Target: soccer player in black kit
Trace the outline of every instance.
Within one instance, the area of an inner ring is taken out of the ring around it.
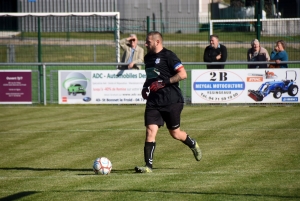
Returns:
[[[179,87],[179,81],[183,80],[187,78],[187,74],[179,58],[171,51],[163,47],[163,39],[161,33],[154,31],[147,34],[145,45],[147,49],[147,53],[144,58],[146,75],[147,77],[142,90],[142,97],[147,100],[144,116],[144,118],[146,129],[146,136],[144,148],[144,152],[145,166],[141,166],[135,167],[135,171],[139,173],[151,173],[152,171],[153,156],[156,145],[155,139],[159,128],[164,125],[165,121],[170,134],[173,138],[182,142],[189,147],[192,151],[196,160],[200,161],[202,157],[201,151],[197,142],[193,139],[185,132],[180,129],[180,117],[184,104],[184,100]]]

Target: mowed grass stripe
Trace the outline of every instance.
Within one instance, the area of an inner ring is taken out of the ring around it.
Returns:
[[[67,130],[65,131],[71,133],[76,132],[88,132],[107,131],[113,131],[111,130],[120,131],[145,131],[145,129],[136,129],[132,128],[134,129],[107,129],[89,130],[79,130],[81,129],[73,130]],[[50,133],[48,132],[55,133],[61,133],[61,130],[52,131],[44,130],[25,130],[27,131],[19,130],[21,131],[7,132],[0,132],[0,134],[13,134],[32,133]],[[296,129],[290,128],[291,129],[281,128],[243,128],[243,130],[247,131],[251,131],[256,130],[254,131],[274,130],[279,131],[277,130],[288,131],[300,131],[300,129]],[[188,128],[183,130],[188,131],[198,131],[198,130],[202,131],[206,131],[225,130],[232,130],[232,131],[236,130],[240,130],[240,128],[224,128],[226,129],[220,128],[212,128],[208,129],[204,128],[196,128],[192,129]]]
[[[115,106],[111,105],[87,106],[67,105],[69,106],[31,106],[1,107],[0,122],[0,198],[17,198],[21,200],[95,200],[99,199],[112,200],[286,200],[300,200],[300,144],[299,106],[283,107],[239,107],[185,106],[182,116],[182,129],[186,131],[199,142],[203,152],[203,158],[201,162],[196,162],[190,150],[180,142],[173,140],[169,135],[165,127],[160,129],[157,138],[157,145],[154,157],[154,170],[153,174],[146,175],[134,173],[134,166],[143,164],[143,152],[145,133],[143,122],[144,105]],[[92,164],[94,159],[100,156],[106,156],[113,162],[113,172],[107,176],[95,175],[92,171]]]
[[[0,176],[0,179],[5,180],[23,179],[28,178],[34,179],[35,178],[47,178],[45,177],[52,178],[69,178],[75,177],[73,178],[84,177],[93,177],[98,176],[93,173],[91,168],[81,169],[71,169],[56,168],[58,169],[52,168],[39,168],[19,167],[11,168],[1,168],[2,170],[13,171],[11,172],[18,171],[35,171],[44,172],[48,171],[59,172],[59,175],[48,175],[38,176],[34,175],[32,176],[27,175],[13,176]],[[202,171],[184,172],[180,171],[182,170],[177,170],[177,172],[164,171],[156,172],[155,175],[159,175],[163,176],[170,175],[197,175],[201,174],[222,175],[236,174],[239,175],[260,174],[281,173],[283,174],[290,173],[292,174],[300,172],[300,169],[282,170],[276,170],[272,171],[268,170],[255,170],[235,170],[221,171],[223,170],[217,171]],[[113,169],[110,175],[113,175],[115,177],[122,177],[126,176],[131,178],[133,174],[132,171],[134,169],[130,169],[131,173],[120,173],[121,170]],[[72,172],[76,172],[79,174],[72,174]],[[156,171],[160,168],[155,168]],[[142,174],[138,176],[143,176]]]

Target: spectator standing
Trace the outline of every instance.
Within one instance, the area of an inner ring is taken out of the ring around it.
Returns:
[[[210,38],[210,45],[205,48],[204,55],[204,59],[203,57],[204,62],[225,62],[227,59],[227,47],[219,43],[219,39],[217,35],[211,35]],[[224,65],[207,65],[207,69],[224,69]]]
[[[276,62],[276,64],[278,64],[280,68],[288,68],[288,65],[286,64],[282,64],[281,61],[288,61],[288,55],[286,51],[285,52],[286,44],[283,40],[278,40],[276,43],[276,45],[274,49],[271,53],[270,60],[272,60]]]
[[[255,39],[251,41],[251,47],[252,48],[248,49],[247,56],[247,61],[269,61],[270,59],[269,53],[268,52],[265,48],[261,47],[259,42],[258,39]],[[252,64],[247,66],[249,67],[247,68],[266,68],[269,66],[266,64]]]
[[[141,67],[140,65],[136,65],[136,63],[143,63],[144,51],[144,49],[139,46],[138,45],[138,39],[136,35],[134,34],[130,34],[128,38],[121,39],[119,43],[120,46],[124,51],[121,62],[126,63],[128,63],[128,65],[123,65],[118,67],[118,69],[123,70],[130,69],[134,69],[138,70],[142,68]]]

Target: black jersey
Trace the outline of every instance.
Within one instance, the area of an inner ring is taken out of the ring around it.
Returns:
[[[176,55],[176,54],[169,50],[163,47],[163,50],[158,53],[149,53],[145,55],[144,59],[145,65],[145,69],[147,76],[146,86],[150,86],[152,82],[159,80],[163,80],[168,79],[177,74],[177,70],[183,67],[180,60]],[[169,105],[175,103],[183,103],[184,101],[181,91],[179,87],[179,82],[167,85],[163,88],[155,92],[150,92],[147,101],[147,107],[159,107]]]

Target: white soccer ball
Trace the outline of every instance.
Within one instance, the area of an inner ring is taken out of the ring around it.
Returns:
[[[110,160],[108,158],[104,157],[99,157],[101,158],[97,158],[94,162],[93,167],[93,172],[94,170],[95,174],[99,174],[106,175],[110,173],[112,169],[112,164]]]

